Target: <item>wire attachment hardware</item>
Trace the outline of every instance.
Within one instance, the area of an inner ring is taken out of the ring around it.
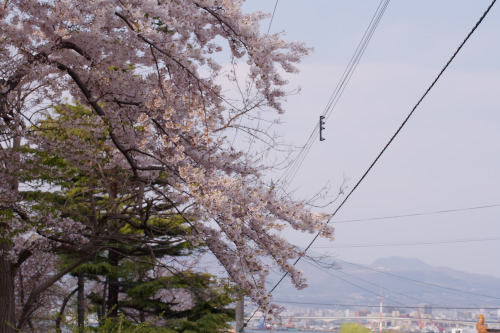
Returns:
[[[325,116],[320,116],[319,129],[320,127],[320,141],[324,141],[326,139],[323,136],[323,130],[325,130],[325,126],[324,128],[325,122]]]

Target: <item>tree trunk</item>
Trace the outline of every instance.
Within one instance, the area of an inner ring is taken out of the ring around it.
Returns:
[[[32,319],[28,319],[28,325],[31,330],[32,333],[35,333],[35,329],[33,324],[31,320]]]
[[[112,249],[109,250],[108,260],[109,264],[113,267],[113,271],[108,278],[108,296],[107,309],[109,312],[107,317],[114,318],[118,318],[118,307],[119,285],[118,277],[115,271],[118,269],[118,265],[120,257],[121,256]]]
[[[9,226],[0,222],[0,254],[0,280],[0,333],[15,333],[15,279],[15,271],[13,263],[5,254],[12,249],[12,245],[7,236],[6,235],[9,231]],[[8,167],[14,175],[10,185],[12,191],[17,194],[19,185],[17,176],[19,169],[19,161],[15,158]],[[21,137],[14,137],[12,148],[14,151],[20,148],[21,141]]]
[[[14,282],[14,274],[12,262],[4,255],[0,255],[0,327],[0,333],[15,333],[15,311],[14,313],[15,305]],[[12,245],[4,241],[0,241],[0,251],[6,252],[12,249]]]
[[[85,308],[84,287],[84,274],[83,272],[79,272],[78,274],[77,272],[78,282],[78,298],[77,305],[78,311],[77,309],[78,315],[78,331],[81,333],[85,332],[84,331],[85,319]]]
[[[108,279],[106,276],[104,283],[102,295],[102,306],[99,320],[101,321],[107,317],[106,303],[107,299],[108,280]]]

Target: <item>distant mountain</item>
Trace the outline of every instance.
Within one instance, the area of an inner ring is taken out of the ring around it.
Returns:
[[[431,269],[432,266],[418,259],[412,258],[406,258],[395,256],[392,257],[379,259],[374,261],[371,265],[373,267],[378,267],[394,269],[399,270],[414,270]]]
[[[425,303],[453,307],[498,307],[500,303],[500,279],[492,276],[474,274],[443,267],[434,267],[420,260],[413,258],[390,257],[376,260],[372,265],[366,266],[342,262],[340,268],[333,269],[323,266],[318,268],[309,263],[301,265],[310,287],[298,291],[289,282],[281,284],[274,293],[274,298],[281,301],[313,303],[342,304],[378,305],[381,292],[389,298],[383,302],[388,304],[413,306]]]

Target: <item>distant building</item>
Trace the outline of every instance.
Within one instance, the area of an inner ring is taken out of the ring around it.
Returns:
[[[396,307],[394,306],[390,306],[384,305],[383,308],[383,313],[393,313],[391,312],[396,311]]]
[[[363,311],[356,311],[354,312],[354,316],[359,317],[365,317],[372,312],[366,310],[366,309],[361,310]]]
[[[428,314],[432,315],[432,306],[428,304],[422,304],[419,306],[419,310],[421,314]]]

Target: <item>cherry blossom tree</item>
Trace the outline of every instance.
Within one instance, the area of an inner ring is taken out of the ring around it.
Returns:
[[[15,281],[16,309],[16,314],[22,314],[28,299],[32,291],[36,288],[58,269],[57,265],[60,264],[60,260],[54,253],[38,251],[36,252],[20,266],[17,272]],[[53,284],[42,293],[40,293],[33,305],[29,307],[29,313],[27,317],[27,325],[32,332],[39,331],[51,331],[54,327],[53,323],[54,309],[57,309],[61,299],[74,288],[76,284],[74,279],[65,279]]]
[[[22,146],[25,165],[37,165],[36,170],[22,170],[18,178],[25,188],[19,193],[31,211],[69,217],[80,226],[78,233],[84,236],[76,241],[68,236],[69,230],[60,232],[51,225],[32,223],[36,230],[24,233],[18,248],[32,248],[46,244],[38,251],[33,251],[31,257],[20,265],[16,275],[17,323],[20,330],[26,322],[31,328],[41,329],[55,314],[55,309],[59,307],[57,300],[62,303],[59,315],[55,317],[55,326],[60,330],[66,304],[76,291],[78,296],[78,325],[83,331],[87,295],[103,324],[106,318],[117,318],[120,311],[128,319],[143,323],[161,317],[163,326],[193,326],[210,331],[226,327],[230,319],[231,310],[225,308],[231,301],[230,296],[219,292],[210,283],[211,276],[194,271],[191,262],[196,262],[202,248],[193,246],[182,237],[192,229],[181,216],[173,210],[173,206],[163,200],[147,200],[142,194],[151,192],[148,186],[139,191],[129,170],[121,169],[110,163],[115,149],[108,144],[95,122],[95,114],[79,105],[67,106],[57,107],[41,116],[29,138],[33,147]],[[67,277],[60,283],[42,292],[38,288],[55,273],[83,257],[90,257],[79,250],[81,241],[92,248],[92,258],[72,272],[78,279],[78,289],[74,288],[75,280]],[[66,159],[56,143],[65,140],[74,143]],[[63,263],[54,253],[65,253]],[[85,277],[90,278],[90,290],[85,283]],[[53,289],[61,289],[61,284],[70,286],[57,292]],[[78,126],[70,126],[75,124],[73,119],[78,119]],[[77,162],[70,157],[80,156]],[[46,240],[53,242],[48,248]],[[179,322],[176,318],[189,318]],[[163,179],[161,175],[153,182]]]
[[[52,140],[46,136],[34,135],[40,111],[54,105],[61,105],[69,98],[92,110],[92,132],[112,148],[104,166],[107,171],[117,167],[130,173],[123,180],[138,192],[132,204],[139,213],[154,202],[168,205],[190,225],[190,231],[181,237],[194,245],[205,243],[241,290],[259,304],[265,312],[276,314],[278,310],[264,286],[271,264],[288,274],[298,288],[305,287],[305,280],[290,261],[304,254],[276,233],[286,226],[332,238],[333,228],[324,226],[325,215],[311,212],[303,201],[295,200],[265,180],[265,168],[260,151],[237,149],[226,136],[238,130],[274,149],[277,142],[253,121],[264,110],[284,113],[280,102],[285,96],[286,81],[279,72],[295,73],[295,64],[310,51],[303,44],[284,41],[280,34],[260,34],[259,21],[267,16],[261,13],[244,14],[241,8],[243,1],[233,0],[76,0],[72,1],[4,0],[0,13],[0,132],[2,136],[0,173],[0,251],[0,289],[8,291],[0,296],[0,332],[10,332],[4,321],[14,321],[12,310],[15,296],[13,278],[18,267],[37,251],[70,247],[82,256],[35,290],[38,294],[87,259],[95,245],[85,232],[85,223],[60,214],[57,210],[35,210],[25,203],[19,193],[19,174],[37,172],[37,165],[29,163],[29,153],[22,152],[23,139],[27,146],[50,153],[57,150],[73,165],[91,170],[95,155],[75,152],[83,152],[92,144],[80,139]],[[240,86],[241,98],[237,101],[223,90],[219,80],[226,75],[237,84],[236,71],[223,72],[223,62],[216,60],[223,56],[225,46],[230,50],[227,64],[248,66],[247,82]],[[117,210],[106,219],[138,227],[150,218],[143,215],[133,219]],[[76,130],[87,125],[83,116],[68,117],[64,127]],[[37,242],[26,245],[22,238],[28,231],[38,235]]]

